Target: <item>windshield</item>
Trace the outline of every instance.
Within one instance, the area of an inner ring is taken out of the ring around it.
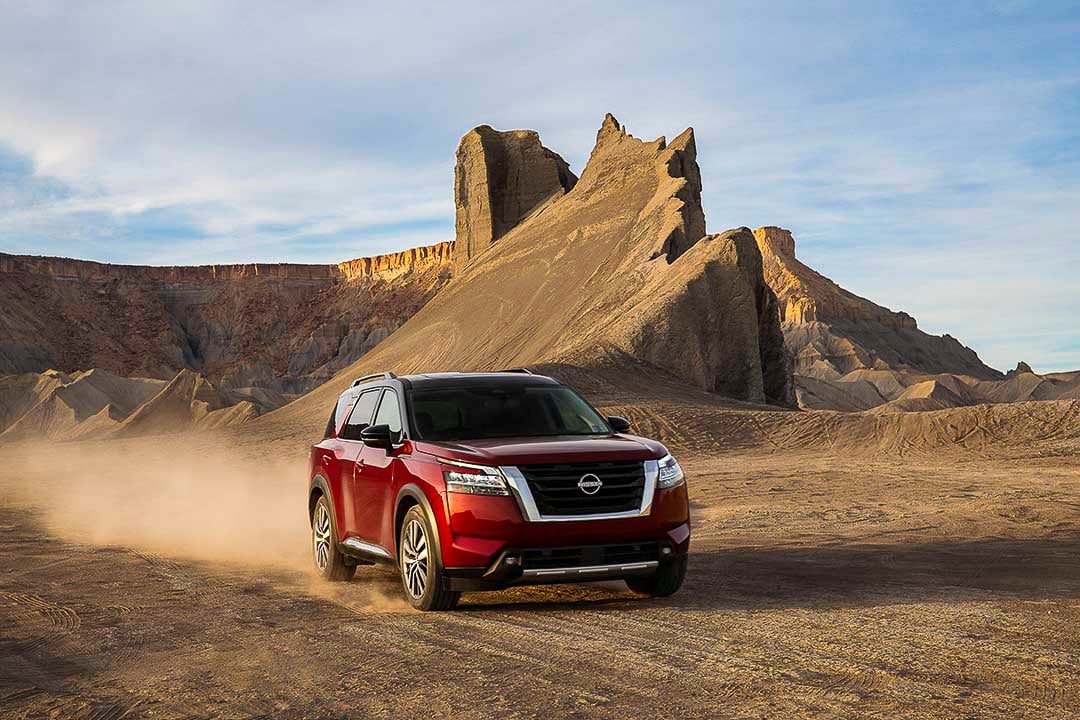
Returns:
[[[586,435],[606,435],[612,432],[606,421],[588,403],[567,387],[551,385],[491,387],[416,388],[409,394],[416,433],[419,439],[434,441],[527,436]]]

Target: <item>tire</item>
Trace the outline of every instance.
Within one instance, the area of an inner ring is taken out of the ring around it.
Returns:
[[[317,502],[311,519],[313,556],[316,571],[322,579],[330,581],[349,581],[356,572],[356,564],[348,560],[337,548],[337,534],[333,511],[326,497],[321,495]]]
[[[625,581],[631,591],[652,597],[666,597],[672,595],[679,590],[684,581],[687,569],[687,556],[683,556],[673,561],[663,564],[652,576],[628,579]]]
[[[433,542],[434,532],[427,516],[421,506],[415,505],[406,512],[402,522],[399,541],[398,564],[405,597],[414,608],[425,611],[441,611],[453,609],[457,605],[461,593],[450,590],[448,580],[442,572],[441,560]]]

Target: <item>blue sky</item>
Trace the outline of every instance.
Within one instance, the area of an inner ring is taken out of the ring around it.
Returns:
[[[470,127],[533,128],[580,173],[604,113],[611,111],[638,137],[674,136],[689,124],[696,130],[709,230],[775,224],[793,229],[801,259],[858,294],[914,315],[928,332],[953,334],[998,368],[1026,359],[1040,372],[1080,367],[1080,5],[1005,0],[979,3],[573,3],[434,5],[259,3],[0,3],[0,250],[142,264],[178,264],[247,261],[329,262],[449,239],[453,234],[452,168],[456,142]]]

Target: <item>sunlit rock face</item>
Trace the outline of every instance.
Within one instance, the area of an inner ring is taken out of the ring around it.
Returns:
[[[463,265],[494,243],[540,206],[572,189],[577,179],[561,157],[541,144],[538,133],[530,130],[497,131],[486,125],[481,125],[465,135],[460,142],[456,155],[454,192],[456,211],[455,251],[457,263]]]
[[[262,407],[311,389],[379,343],[417,311],[450,278],[453,242],[444,243],[332,264],[249,264],[162,267],[118,265],[63,258],[0,255],[0,374],[37,373],[52,369],[70,373],[94,368],[122,375],[170,380],[181,370],[194,370],[225,391],[255,388],[263,399]]]

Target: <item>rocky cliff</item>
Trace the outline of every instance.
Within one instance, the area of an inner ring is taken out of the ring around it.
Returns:
[[[759,228],[753,232],[763,256],[766,279],[779,299],[783,322],[789,324],[803,324],[817,321],[826,322],[844,321],[861,322],[873,322],[892,329],[916,329],[916,321],[908,314],[887,309],[847,291],[802,263],[795,255],[795,241],[790,231],[783,228],[769,226]]]
[[[277,263],[188,266],[143,266],[121,265],[57,257],[0,254],[0,273],[25,273],[60,278],[94,281],[124,281],[170,283],[200,283],[218,281],[264,278],[299,280],[334,280],[341,275],[337,265],[320,265]]]
[[[778,227],[763,227],[753,231],[764,263],[764,275],[779,301],[784,339],[794,362],[797,403],[806,408],[854,411],[874,409],[878,412],[921,411],[984,403],[1017,402],[1035,399],[1068,399],[1073,389],[1070,378],[1039,377],[1022,363],[1007,377],[982,363],[975,352],[948,335],[934,336],[920,330],[914,318],[906,313],[893,311],[851,293],[797,260],[795,239],[789,231]]]
[[[777,296],[787,345],[794,358],[796,373],[828,380],[856,370],[868,369],[961,374],[988,380],[1001,378],[1000,373],[981,362],[976,353],[948,335],[934,336],[919,330],[915,319],[906,313],[892,311],[846,290],[802,263],[795,255],[795,241],[790,231],[776,227],[763,227],[753,231],[763,258],[764,277]]]
[[[168,379],[184,368],[200,373],[226,390],[259,388],[265,399],[305,392],[376,345],[423,305],[449,279],[453,244],[449,242],[390,254],[325,265],[273,264],[212,265],[188,267],[139,267],[58,258],[0,255],[0,374],[98,368],[119,374]]]
[[[481,125],[465,135],[460,142],[456,154],[454,195],[456,210],[455,250],[457,263],[461,265],[482,252],[544,203],[569,191],[577,180],[566,162],[557,154],[542,145],[538,133],[530,130],[497,131],[486,125]]]
[[[434,269],[439,273],[449,267],[454,254],[454,242],[443,242],[432,245],[412,248],[398,252],[362,258],[341,262],[336,265],[337,276],[346,280],[368,279],[377,277],[388,280],[412,273],[419,273]]]
[[[0,254],[0,274],[29,274],[58,278],[106,282],[127,281],[175,284],[264,279],[335,282],[377,276],[394,276],[438,265],[448,264],[452,259],[454,242],[445,242],[391,253],[354,259],[332,264],[259,263],[188,266],[142,266],[115,264],[59,257]]]

